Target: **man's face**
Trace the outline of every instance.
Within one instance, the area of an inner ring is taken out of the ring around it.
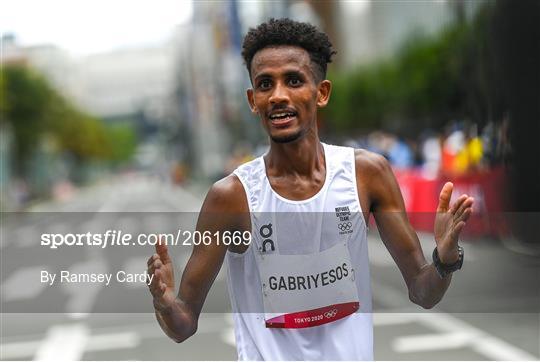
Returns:
[[[309,132],[316,132],[316,124],[317,108],[326,106],[329,99],[331,84],[328,80],[317,82],[313,72],[312,65],[308,52],[302,48],[294,46],[277,46],[265,48],[257,52],[253,58],[251,66],[251,76],[253,88],[247,91],[248,101],[253,112],[258,114],[264,127],[273,141],[279,143],[293,142]]]

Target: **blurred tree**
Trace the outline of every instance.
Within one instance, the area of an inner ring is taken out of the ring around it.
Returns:
[[[102,122],[91,117],[75,112],[67,112],[66,116],[70,116],[70,121],[65,122],[63,118],[58,118],[59,122],[54,125],[52,131],[58,139],[61,149],[70,152],[78,161],[93,160],[104,160],[112,158],[112,151],[106,128]]]
[[[130,123],[125,122],[109,126],[107,131],[110,147],[111,145],[111,160],[117,163],[128,161],[134,153],[137,144],[136,137],[136,133],[134,128]]]
[[[6,122],[5,116],[7,113],[7,104],[6,93],[7,95],[6,83],[3,74],[0,74],[0,125]],[[3,72],[2,68],[1,70],[0,68],[0,72]]]
[[[46,135],[54,141],[57,151],[70,154],[79,163],[98,161],[110,161],[117,162],[127,160],[133,154],[135,147],[135,137],[133,129],[125,125],[107,126],[100,120],[77,109],[51,87],[43,77],[33,70],[25,66],[19,65],[4,65],[2,71],[2,100],[0,104],[0,117],[3,122],[10,122],[14,134],[15,154],[15,171],[17,175],[24,176],[31,157],[39,145],[42,138]]]
[[[24,171],[28,160],[33,150],[38,143],[39,136],[46,127],[48,111],[47,110],[51,105],[51,100],[53,91],[42,77],[23,66],[13,65],[2,66],[2,78],[4,83],[5,93],[5,103],[7,104],[0,109],[2,113],[0,118],[5,121],[11,123],[13,131],[15,147],[14,151],[15,163],[15,173],[21,176]]]

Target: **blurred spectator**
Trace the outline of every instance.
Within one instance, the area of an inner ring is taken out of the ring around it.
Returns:
[[[453,173],[462,167],[463,167],[463,161],[458,160],[458,154],[464,149],[465,145],[465,136],[463,131],[458,125],[453,126],[453,130],[447,138],[443,141],[442,154],[442,171],[446,173]]]
[[[172,164],[171,169],[171,179],[174,185],[181,185],[186,181],[187,175],[188,174],[187,169],[185,165],[177,161]]]
[[[511,153],[511,148],[508,135],[509,122],[507,117],[501,123],[488,122],[479,136],[477,124],[468,124],[454,121],[448,124],[446,135],[432,131],[426,131],[416,140],[410,140],[406,141],[397,135],[383,131],[374,131],[365,136],[354,139],[348,139],[343,143],[351,147],[362,148],[383,155],[395,169],[410,169],[418,167],[422,170],[424,177],[432,179],[438,177],[441,173],[449,175],[461,175],[505,164]]]
[[[441,136],[436,134],[432,134],[426,138],[422,146],[422,156],[424,161],[423,165],[423,169],[425,177],[432,179],[437,177],[440,171],[442,155],[441,148]]]
[[[462,174],[478,168],[482,159],[483,153],[483,149],[482,142],[477,135],[477,129],[476,125],[471,126],[466,139],[464,141],[460,146],[455,158],[453,166],[450,170],[452,173]],[[464,134],[465,133],[461,132],[460,137]]]
[[[482,141],[478,135],[477,129],[477,125],[472,125],[470,129],[469,138],[467,145],[468,158],[470,167],[470,169],[476,169],[480,167],[483,159],[483,145]]]
[[[388,159],[387,149],[388,150],[386,137],[384,133],[380,131],[376,131],[367,136],[367,149],[373,152],[378,153],[382,155]]]
[[[411,149],[403,140],[391,135],[387,135],[388,151],[388,158],[390,162],[394,167],[399,168],[409,168],[413,166],[413,154]]]

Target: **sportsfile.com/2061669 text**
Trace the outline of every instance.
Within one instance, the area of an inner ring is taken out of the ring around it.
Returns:
[[[231,245],[238,246],[251,244],[251,232],[247,231],[196,231],[178,229],[176,233],[143,233],[135,235],[118,230],[108,230],[103,233],[45,233],[41,234],[40,244],[51,249],[56,249],[61,246],[92,246],[104,248],[111,246],[144,246],[148,245],[152,246],[156,245],[160,242],[165,245],[181,245],[186,246],[209,245],[223,245],[227,246]]]

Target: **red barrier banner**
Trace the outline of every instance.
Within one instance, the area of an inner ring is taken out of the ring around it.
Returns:
[[[435,179],[425,178],[419,170],[395,170],[394,172],[401,189],[411,224],[416,230],[432,232],[434,219],[440,191],[445,182],[451,181],[454,185],[454,189],[451,203],[462,194],[473,196],[475,200],[472,214],[463,233],[469,236],[498,236],[507,229],[503,216],[504,206],[508,204],[506,198],[508,194],[506,170],[502,167],[494,169],[460,176],[441,176]]]

